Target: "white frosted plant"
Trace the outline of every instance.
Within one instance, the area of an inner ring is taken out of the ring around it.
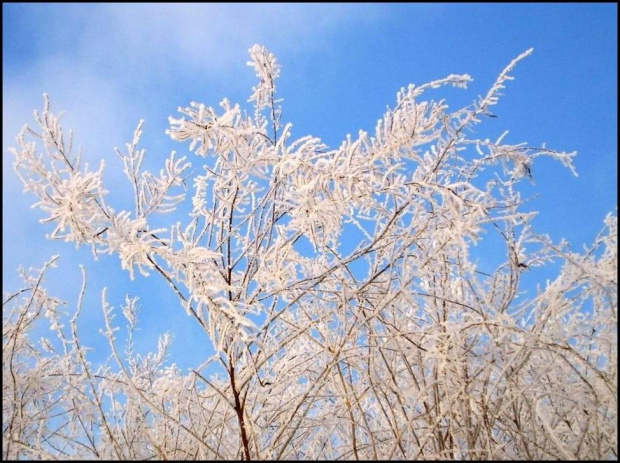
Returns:
[[[314,136],[294,137],[291,123],[282,123],[281,100],[275,97],[280,64],[263,46],[252,46],[249,63],[259,80],[250,97],[251,112],[224,99],[216,109],[194,101],[170,121],[169,137],[188,144],[194,160],[171,154],[157,176],[142,169],[145,151],[138,148],[143,121],[124,151],[116,150],[134,193],[134,210],[115,211],[106,201],[102,164],[96,172],[80,162],[45,96],[44,112],[35,114],[36,127],[24,127],[13,150],[16,171],[54,229],[49,236],[89,247],[95,253],[117,254],[132,278],[159,278],[179,297],[179,307],[201,325],[215,353],[187,375],[165,360],[172,337],[161,336],[156,353],[141,356],[133,351],[139,301],[128,296],[120,311],[127,323],[128,341],[123,352],[117,346],[118,323],[105,291],[101,299],[111,356],[103,365],[90,365],[76,325],[86,287],[86,272],[74,312],[46,293],[41,281],[56,257],[39,270],[24,272],[24,288],[3,298],[3,459],[607,459],[617,458],[617,217],[610,213],[592,246],[579,253],[535,233],[530,223],[536,214],[523,211],[519,182],[532,180],[532,166],[538,156],[554,157],[574,172],[573,154],[505,142],[506,132],[495,140],[475,138],[472,128],[489,116],[517,63],[531,53],[531,49],[511,62],[485,96],[452,113],[445,102],[420,99],[444,85],[467,88],[469,75],[452,75],[425,85],[404,87],[371,134],[361,131],[333,149]],[[557,263],[562,265],[556,278],[541,282],[535,294],[524,291],[522,273]],[[502,241],[491,252],[504,258],[496,268],[483,267],[474,256],[490,233]],[[28,336],[35,320],[46,317],[60,344],[44,338],[34,343]],[[154,213],[172,216],[168,227],[152,226]],[[190,216],[181,218],[176,207],[191,200]],[[149,317],[150,307],[140,309],[140,317]]]

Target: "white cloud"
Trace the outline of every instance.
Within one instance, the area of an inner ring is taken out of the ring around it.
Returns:
[[[176,86],[170,78],[199,72],[200,79],[237,77],[237,70],[245,70],[248,48],[254,43],[265,43],[277,53],[297,52],[302,49],[309,50],[327,46],[329,36],[341,28],[378,18],[378,6],[278,4],[244,5],[180,4],[95,4],[52,8],[48,5],[44,15],[36,9],[31,13],[42,25],[41,32],[32,37],[38,42],[35,48],[44,53],[40,58],[19,67],[19,72],[10,69],[4,74],[3,97],[3,149],[7,146],[7,135],[11,143],[20,126],[31,121],[32,110],[41,107],[43,91],[49,93],[54,107],[67,111],[66,121],[75,128],[79,139],[82,134],[84,146],[96,148],[100,157],[102,148],[109,153],[113,146],[127,140],[139,118],[149,116],[136,111],[145,106],[144,101],[165,98]],[[249,70],[246,74],[249,82],[254,76]]]
[[[231,5],[213,4],[135,4],[131,5],[108,4],[98,5],[81,43],[83,52],[88,53],[98,41],[105,37],[105,42],[113,45],[99,48],[102,53],[92,57],[96,59],[115,59],[109,54],[121,52],[123,57],[140,56],[145,60],[147,65],[163,63],[183,64],[191,69],[213,72],[220,72],[239,62],[240,53],[245,61],[248,47],[258,42],[287,51],[325,46],[329,36],[340,28],[375,19],[379,11],[377,6],[290,4],[235,4]]]
[[[69,57],[79,65],[75,72],[92,71],[123,81],[143,79],[146,83],[166,76],[180,65],[186,72],[200,72],[210,77],[243,66],[247,58],[247,51],[252,44],[260,43],[273,48],[277,54],[314,50],[329,46],[331,38],[341,30],[373,23],[383,17],[381,5],[319,4],[88,4],[26,9],[30,21],[24,20],[23,28],[35,42],[35,50],[43,50],[54,59]],[[41,25],[37,30],[33,30],[33,21]]]

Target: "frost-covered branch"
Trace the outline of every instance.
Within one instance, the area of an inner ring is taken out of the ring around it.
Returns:
[[[534,164],[541,155],[557,159],[574,173],[573,154],[507,140],[507,131],[495,138],[477,138],[472,128],[488,118],[517,65],[531,50],[510,62],[483,99],[451,112],[445,100],[421,99],[449,84],[466,90],[470,75],[452,75],[427,84],[402,88],[371,134],[361,131],[331,148],[314,136],[294,136],[292,123],[281,123],[281,100],[275,98],[280,66],[271,52],[257,45],[250,48],[250,64],[258,79],[246,109],[225,99],[215,108],[193,101],[170,120],[169,137],[187,143],[199,166],[193,171],[186,156],[169,155],[157,176],[143,169],[146,151],[138,147],[144,124],[141,120],[125,152],[117,151],[134,197],[133,211],[112,209],[104,185],[104,163],[96,171],[81,163],[45,96],[43,113],[35,113],[36,128],[25,127],[16,139],[15,168],[27,192],[35,194],[51,238],[88,246],[96,253],[116,254],[132,278],[159,278],[178,296],[180,312],[192,316],[212,343],[213,355],[186,375],[166,359],[171,337],[161,336],[157,352],[139,356],[133,348],[139,300],[127,296],[121,310],[128,324],[126,349],[119,349],[114,313],[104,293],[102,299],[110,357],[104,365],[92,366],[75,323],[84,301],[85,278],[73,316],[60,310],[61,302],[42,289],[43,274],[53,261],[39,271],[23,272],[25,287],[5,296],[3,306],[3,454],[4,458],[161,459],[609,459],[617,457],[617,216],[610,214],[592,245],[579,253],[534,231],[535,212],[525,212],[521,183],[535,178]],[[546,266],[555,275],[528,292],[522,275]],[[30,340],[35,320],[46,318],[57,339]],[[485,251],[500,257],[495,267],[485,266],[475,257]],[[153,214],[176,213],[167,226],[153,227]],[[187,201],[192,212],[181,218],[177,207]]]

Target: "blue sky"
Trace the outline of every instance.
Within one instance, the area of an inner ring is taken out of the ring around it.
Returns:
[[[410,83],[421,84],[455,73],[469,73],[475,80],[468,90],[448,90],[433,97],[445,96],[454,110],[486,92],[501,70],[520,53],[533,46],[535,53],[518,66],[496,110],[498,118],[485,121],[480,130],[492,139],[509,129],[508,143],[526,142],[579,153],[575,161],[579,177],[575,177],[559,163],[541,157],[534,168],[536,198],[528,207],[541,213],[534,223],[537,232],[550,234],[555,241],[565,237],[576,250],[594,239],[606,214],[617,208],[617,4],[291,4],[228,5],[216,4],[3,4],[3,291],[18,289],[17,266],[39,266],[55,254],[63,255],[58,267],[47,276],[49,291],[74,303],[80,288],[79,262],[86,264],[89,278],[86,306],[79,325],[87,344],[97,348],[92,358],[97,361],[102,350],[100,292],[107,285],[111,304],[119,308],[126,292],[140,297],[142,310],[138,350],[156,349],[157,335],[169,329],[175,335],[171,359],[182,367],[196,366],[209,351],[207,340],[180,308],[171,290],[156,275],[131,281],[116,256],[104,256],[94,263],[90,250],[44,240],[54,227],[37,223],[44,215],[30,207],[35,197],[24,195],[7,150],[23,124],[32,122],[32,111],[42,107],[42,93],[49,93],[54,111],[65,111],[64,128],[75,128],[76,142],[92,166],[106,158],[105,182],[116,210],[131,207],[130,192],[114,149],[130,141],[138,120],[145,119],[142,147],[147,149],[146,167],[157,172],[172,149],[185,156],[188,146],[173,142],[163,133],[177,108],[195,100],[215,107],[223,97],[244,104],[256,80],[253,71],[246,66],[250,46],[259,42],[275,53],[283,68],[277,92],[283,100],[283,120],[292,122],[294,138],[312,133],[334,147],[349,133],[372,129],[400,88]]]

